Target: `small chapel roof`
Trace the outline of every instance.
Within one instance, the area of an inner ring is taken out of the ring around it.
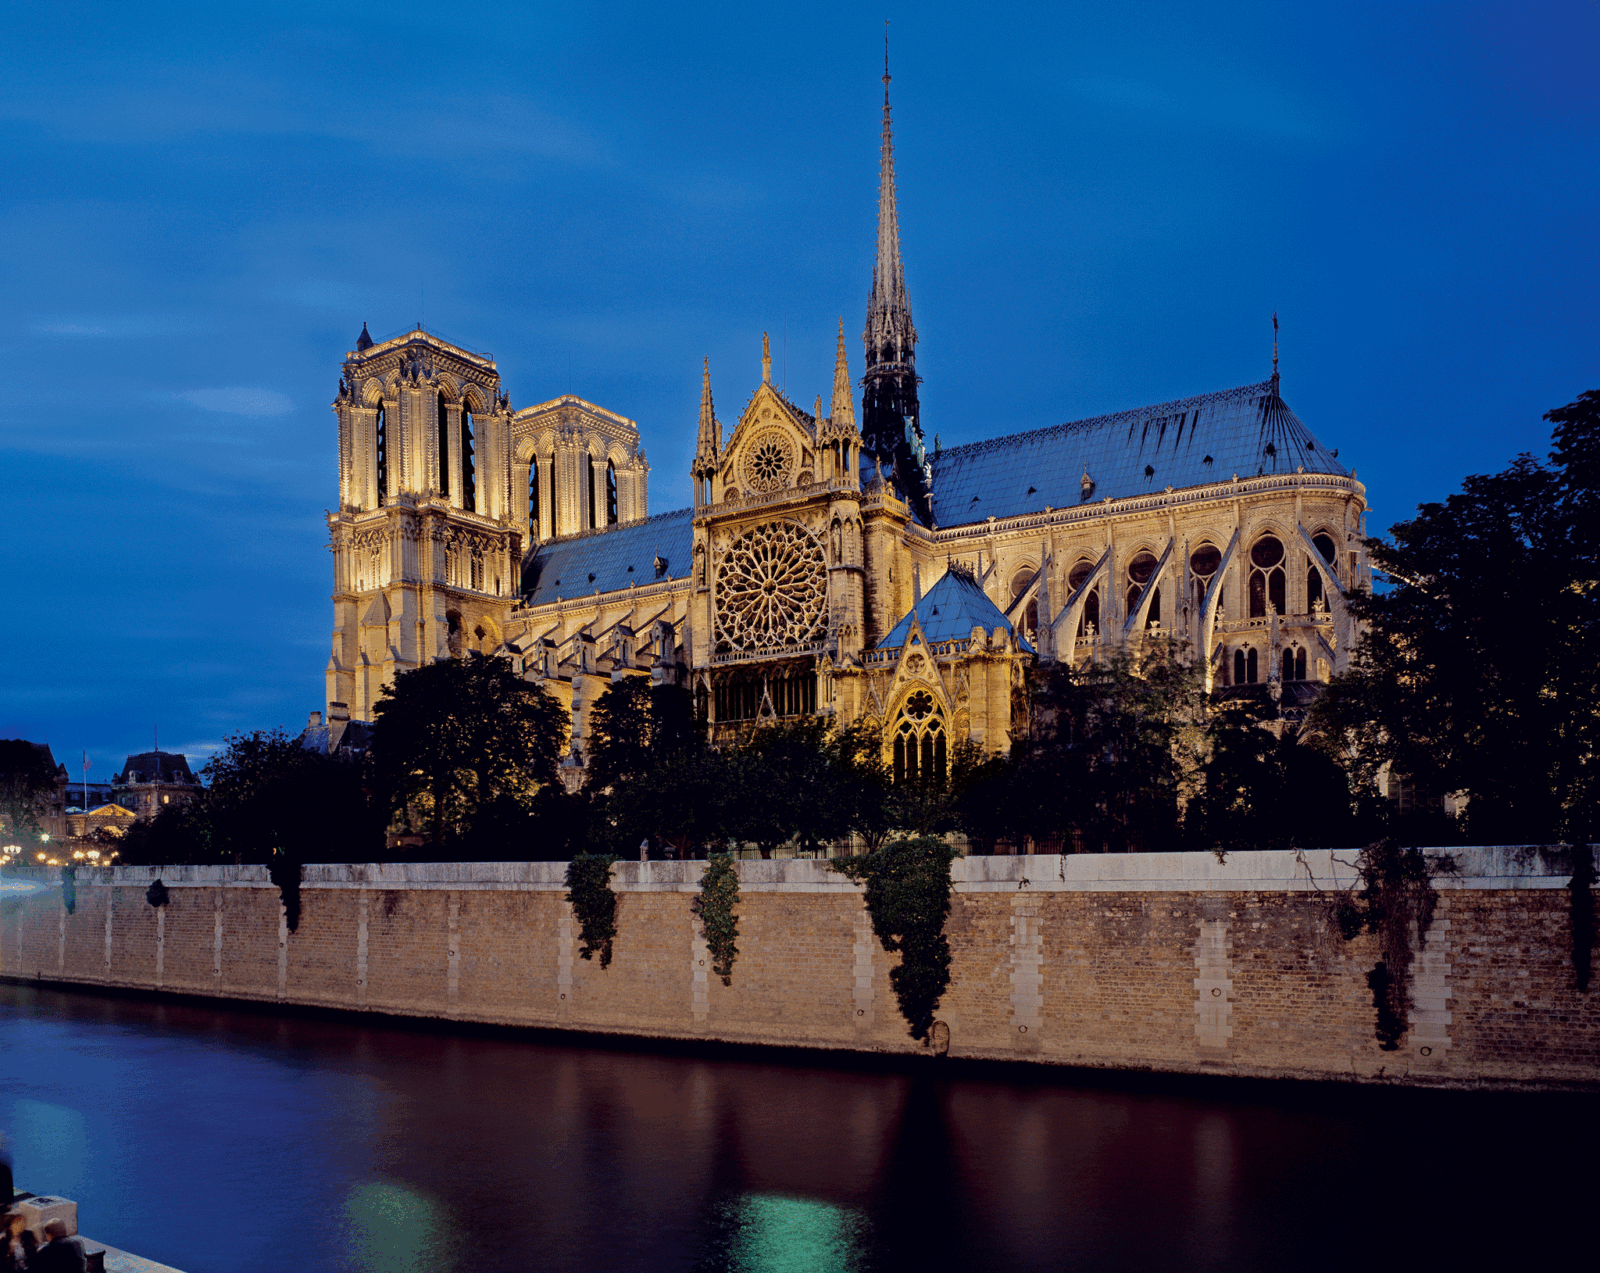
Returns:
[[[874,648],[881,649],[899,648],[908,641],[913,617],[920,624],[924,638],[931,643],[969,639],[974,626],[990,632],[999,627],[1013,632],[1013,624],[987,595],[971,573],[959,567],[952,567],[934,584],[922,598]],[[1018,633],[1018,648],[1033,654],[1033,647]]]
[[[1041,511],[1046,507],[1061,509],[1110,498],[1120,499],[1187,487],[1298,471],[1348,476],[1348,472],[1293,414],[1270,381],[968,444],[932,454],[934,522],[941,528]]]
[[[623,524],[547,542],[537,550],[532,563],[533,587],[524,594],[529,605],[552,603],[558,596],[570,600],[599,592],[611,592],[635,583],[641,587],[659,580],[684,578],[690,574],[693,549],[693,507],[660,514],[640,522]],[[658,576],[656,564],[658,557],[665,565]]]

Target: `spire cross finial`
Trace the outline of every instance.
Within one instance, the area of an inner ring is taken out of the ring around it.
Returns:
[[[1279,329],[1278,313],[1274,310],[1273,317],[1274,340],[1273,349],[1273,380],[1275,385],[1278,379],[1279,347],[1278,333]]]

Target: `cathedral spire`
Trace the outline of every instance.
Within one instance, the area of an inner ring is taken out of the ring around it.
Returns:
[[[931,521],[930,478],[920,421],[914,353],[917,338],[905,285],[899,239],[886,32],[877,250],[864,335],[865,361],[863,416],[861,428],[867,449],[881,462],[888,461],[895,485],[924,525]]]
[[[771,358],[769,338],[767,333],[763,331],[762,346],[762,379],[764,384],[771,385]]]
[[[722,444],[722,429],[715,416],[709,374],[709,359],[704,361],[701,401],[699,415],[697,448],[691,470],[695,481],[696,504],[709,501],[708,485],[719,467]]]
[[[836,362],[830,409],[832,428],[835,432],[847,436],[855,435],[856,429],[852,386],[849,371],[842,316],[839,321],[836,352]]]

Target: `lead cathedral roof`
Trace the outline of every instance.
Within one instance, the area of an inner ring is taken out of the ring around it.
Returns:
[[[1348,476],[1348,472],[1287,407],[1270,381],[963,445],[929,456],[934,474],[932,503],[936,525],[942,528],[1113,498],[1118,499],[1242,478],[1303,471]]]
[[[1281,400],[1270,381],[963,445],[932,455],[935,524],[944,528],[1115,498],[1122,498],[1249,477],[1306,472],[1348,476],[1348,472]],[[691,571],[694,509],[684,508],[632,523],[547,542],[539,548],[532,563],[533,585],[524,595],[528,604],[537,605],[687,576]],[[658,576],[656,558],[666,563]]]

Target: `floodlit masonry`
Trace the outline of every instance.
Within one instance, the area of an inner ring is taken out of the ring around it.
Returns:
[[[1450,849],[1458,872],[1437,878],[1437,907],[1412,964],[1411,1010],[1398,1050],[1378,1046],[1369,976],[1381,956],[1374,936],[1344,941],[1331,917],[1331,900],[1354,882],[1353,853],[1328,851],[1165,854],[981,857],[958,859],[948,933],[954,964],[934,1035],[953,1057],[1023,1060],[1051,1065],[1465,1086],[1594,1085],[1600,1078],[1600,995],[1576,990],[1572,953],[1569,850],[1535,848]],[[899,1053],[921,1052],[898,1013],[888,977],[893,961],[874,938],[860,889],[816,860],[738,861],[738,953],[728,987],[715,976],[691,907],[704,862],[617,863],[618,929],[610,968],[580,958],[578,924],[565,896],[563,863],[306,866],[298,931],[288,932],[278,891],[260,867],[121,868],[78,872],[73,913],[45,872],[29,897],[0,896],[0,976],[612,1035]],[[165,905],[150,903],[155,879],[166,887]]]
[[[690,507],[651,515],[645,454],[636,422],[570,394],[514,410],[495,359],[418,328],[375,342],[365,328],[343,363],[337,397],[339,506],[328,518],[334,566],[334,634],[326,678],[329,746],[359,746],[379,695],[401,672],[469,651],[505,656],[527,680],[547,686],[571,713],[570,784],[582,781],[590,707],[616,677],[645,676],[687,687],[716,740],[763,722],[813,714],[878,726],[897,775],[940,771],[958,741],[1003,753],[1019,724],[1025,670],[1036,661],[1079,664],[1170,637],[1202,669],[1208,691],[1271,695],[1293,716],[1348,662],[1357,630],[1344,598],[1367,585],[1365,487],[1283,401],[1275,346],[1269,380],[1041,429],[1009,418],[982,422],[988,439],[948,449],[924,437],[914,327],[901,257],[886,68],[875,263],[863,336],[864,376],[854,381],[841,322],[832,372],[816,367],[819,392],[808,410],[775,383],[765,336],[760,375],[729,434],[715,408],[710,367],[703,367]]]

